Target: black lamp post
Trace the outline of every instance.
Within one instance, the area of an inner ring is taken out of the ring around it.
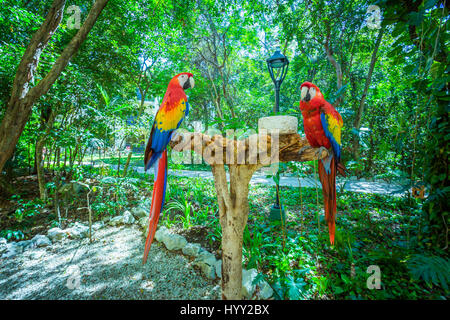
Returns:
[[[272,79],[275,85],[275,101],[274,112],[276,115],[279,111],[279,98],[280,88],[283,81],[286,75],[288,68],[289,62],[287,57],[282,54],[278,48],[275,53],[271,57],[266,60],[269,72]],[[285,220],[285,212],[280,204],[279,199],[279,187],[278,181],[276,185],[276,197],[275,202],[272,206],[270,210],[270,220]],[[277,181],[279,180],[279,173],[277,170]],[[281,215],[279,214],[281,209]]]
[[[289,62],[287,57],[280,53],[278,48],[275,53],[271,57],[266,60],[267,62],[269,72],[272,79],[275,85],[275,100],[274,113],[279,112],[279,94],[281,85],[286,75],[288,68]],[[275,70],[276,74],[273,74]]]

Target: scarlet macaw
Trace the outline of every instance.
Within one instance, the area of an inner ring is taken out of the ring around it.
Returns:
[[[166,148],[171,139],[173,133],[180,125],[189,112],[189,106],[187,97],[184,90],[194,87],[193,73],[180,73],[171,79],[159,109],[155,117],[151,132],[146,148],[144,158],[145,170],[147,170],[155,164],[159,158],[157,166],[155,166],[155,180],[150,211],[148,232],[145,245],[143,260],[143,265],[146,262],[156,229],[160,214],[164,205],[167,177],[167,152]]]
[[[340,163],[341,153],[341,129],[343,126],[343,121],[341,116],[330,103],[325,100],[319,88],[315,85],[309,82],[304,82],[301,86],[301,95],[300,108],[303,118],[304,132],[309,143],[312,147],[319,148],[332,149],[332,153],[326,158],[319,161],[318,170],[323,192],[325,212],[325,217],[328,224],[330,240],[331,244],[334,244],[335,232],[336,206],[336,188],[335,184],[336,178],[336,170],[340,173],[345,176],[345,167]]]

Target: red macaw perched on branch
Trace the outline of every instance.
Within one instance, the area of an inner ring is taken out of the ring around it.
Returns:
[[[315,85],[309,82],[305,82],[300,86],[301,94],[300,109],[302,113],[304,129],[309,144],[313,147],[320,148],[332,149],[332,153],[326,158],[319,161],[318,169],[324,198],[325,216],[329,228],[330,242],[334,245],[335,231],[336,207],[336,170],[340,173],[345,176],[345,167],[340,163],[341,151],[341,129],[343,125],[343,121],[341,116],[330,103],[325,100],[319,88]]]
[[[151,132],[146,148],[144,157],[145,169],[146,171],[158,161],[158,163],[155,167],[155,180],[150,211],[148,231],[143,259],[143,265],[146,262],[159,218],[161,212],[164,204],[167,178],[167,152],[166,148],[171,139],[173,133],[180,125],[189,112],[189,105],[184,90],[194,87],[193,73],[180,73],[171,79],[159,109],[155,117]]]

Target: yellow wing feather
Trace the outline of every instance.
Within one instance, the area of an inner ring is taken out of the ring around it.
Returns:
[[[332,114],[327,113],[325,116],[328,124],[328,129],[338,144],[341,145],[341,129],[343,126],[343,121],[341,116],[339,115],[339,119],[335,118]]]
[[[161,131],[165,131],[172,130],[176,129],[179,122],[185,116],[186,106],[186,102],[183,98],[178,102],[176,107],[168,108],[167,103],[163,105],[156,115],[155,122],[156,128]]]

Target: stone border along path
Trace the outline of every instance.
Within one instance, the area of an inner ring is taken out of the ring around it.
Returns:
[[[66,229],[55,228],[49,229],[47,235],[37,235],[31,240],[7,243],[6,239],[0,237],[0,299],[44,299],[48,300],[71,299],[220,299],[221,260],[198,244],[188,243],[186,239],[163,226],[159,227],[146,264],[142,266],[142,257],[148,220],[149,204],[145,202],[129,211],[125,211],[122,215],[96,222],[92,225],[93,235],[93,243],[89,244],[89,227],[85,224],[77,222]],[[273,291],[269,284],[262,279],[253,284],[258,274],[257,269],[243,270],[242,294],[247,299],[268,299],[272,297]],[[199,267],[200,271],[195,271],[193,266]]]
[[[410,186],[406,184],[396,184],[379,181],[367,181],[363,179],[357,179],[354,177],[347,178],[337,177],[337,181],[336,184],[338,192],[343,189],[344,190],[353,192],[364,193],[387,195],[398,197],[407,196],[410,189]],[[212,171],[171,170],[170,168],[168,172],[169,175],[194,178],[213,179]],[[251,185],[261,184],[274,186],[275,184],[272,178],[267,178],[267,175],[257,171],[253,176],[250,182]],[[280,176],[280,186],[297,187],[299,186],[299,181],[297,177],[293,176]],[[299,179],[302,187],[314,188],[318,187],[321,190],[320,182],[312,177],[307,177]],[[140,173],[153,174],[153,170],[144,171],[144,167],[130,167],[128,168]],[[117,165],[107,164],[105,162],[104,166],[109,166],[114,169],[117,169]],[[97,163],[96,162],[95,167],[101,167],[101,164]],[[92,164],[84,162],[83,165],[90,165]],[[227,178],[229,182],[229,175],[227,171]],[[124,169],[122,165],[120,169]]]

